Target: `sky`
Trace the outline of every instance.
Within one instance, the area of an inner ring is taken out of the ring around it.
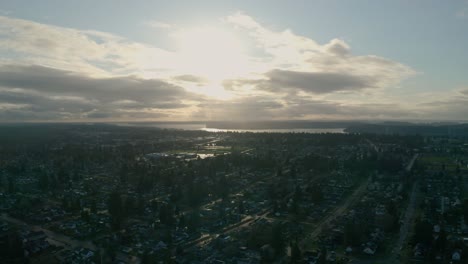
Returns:
[[[199,121],[222,120],[249,121],[264,120],[376,120],[447,121],[468,121],[468,0],[435,1],[429,0],[399,1],[330,0],[324,1],[158,1],[152,0],[118,1],[52,1],[2,0],[0,4],[0,122],[42,121]]]

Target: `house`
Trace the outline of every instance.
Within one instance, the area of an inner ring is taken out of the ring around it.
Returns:
[[[164,241],[159,241],[155,247],[154,248],[155,251],[160,251],[158,250],[166,249],[167,247],[166,243],[162,242]]]
[[[454,261],[460,261],[461,259],[461,255],[459,251],[454,251],[452,254],[451,260],[452,259]]]
[[[263,259],[268,260],[273,260],[275,252],[271,245],[267,244],[261,247],[261,255]]]
[[[374,255],[377,249],[377,245],[376,244],[372,242],[369,242],[365,244],[363,251],[363,253],[370,255]]]
[[[417,243],[413,250],[413,256],[416,257],[423,257],[424,255],[425,249],[423,244],[422,243],[418,243],[418,245]]]
[[[366,248],[362,251],[365,253],[369,255],[374,255],[375,253],[375,251],[370,247],[364,247]]]

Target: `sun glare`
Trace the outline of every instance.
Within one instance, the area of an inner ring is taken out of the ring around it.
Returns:
[[[217,79],[237,73],[241,70],[243,54],[241,42],[232,33],[213,28],[197,28],[180,32],[177,37],[179,51],[184,62],[188,63],[191,68],[197,72],[213,79]]]
[[[248,72],[248,61],[244,53],[243,46],[240,40],[231,32],[215,28],[207,27],[199,27],[177,32],[176,36],[178,53],[180,57],[181,67],[184,71],[204,77],[210,83],[204,87],[202,92],[215,97],[227,97],[226,93],[221,85],[222,81],[229,78],[242,75]]]

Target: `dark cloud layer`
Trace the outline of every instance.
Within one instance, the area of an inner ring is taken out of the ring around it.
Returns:
[[[216,120],[252,120],[273,119],[278,116],[275,114],[279,111],[283,110],[283,104],[273,98],[268,98],[257,96],[254,96],[228,101],[213,100],[204,102],[199,105],[199,111],[193,114],[193,118],[199,119]]]
[[[280,70],[276,69],[268,72],[265,74],[266,80],[228,80],[223,83],[226,89],[234,90],[238,87],[242,87],[244,85],[253,85],[258,89],[271,92],[292,92],[301,91],[314,94],[324,94],[342,91],[356,91],[368,88],[372,88],[377,86],[373,77],[371,76],[362,76],[350,75],[345,73],[327,72],[304,72]]]
[[[205,97],[191,93],[180,87],[161,80],[153,79],[144,79],[130,76],[107,78],[93,78],[67,71],[39,66],[11,66],[0,66],[0,121],[39,120],[112,120],[173,119],[185,116],[199,120],[255,120],[278,119],[311,119],[318,118],[341,119],[401,119],[408,116],[417,117],[431,116],[435,118],[464,118],[468,113],[468,90],[461,90],[457,97],[416,105],[409,109],[395,103],[380,104],[358,103],[348,103],[319,99],[314,95],[342,91],[358,90],[372,86],[372,78],[359,77],[335,73],[307,73],[279,70],[270,71],[266,75],[270,79],[261,81],[255,80],[233,80],[225,82],[225,86],[235,87],[238,83],[254,85],[258,88],[269,92],[262,95],[240,97],[226,101]],[[306,91],[311,96],[303,96],[291,91]]]
[[[131,76],[107,78],[94,78],[75,74],[71,72],[39,66],[0,66],[0,103],[22,105],[21,109],[9,110],[11,112],[25,113],[30,110],[33,118],[38,116],[37,112],[47,113],[56,111],[59,115],[77,118],[87,117],[94,118],[127,116],[147,114],[152,111],[155,116],[159,115],[155,112],[159,109],[177,109],[187,107],[183,100],[194,100],[199,97],[181,88],[161,80],[151,79],[143,79]],[[44,113],[44,118],[48,117]]]
[[[258,55],[236,54],[231,50],[217,53],[194,45],[199,51],[194,62],[190,55],[176,49],[169,51],[152,45],[135,42],[123,37],[104,32],[68,28],[38,23],[32,21],[0,16],[0,51],[8,55],[0,60],[0,120],[105,120],[164,119],[168,120],[207,119],[225,120],[230,119],[240,120],[277,119],[389,117],[407,116],[398,104],[364,104],[369,99],[360,100],[357,94],[377,92],[393,87],[406,78],[415,74],[411,68],[395,61],[372,55],[353,55],[350,47],[344,40],[334,39],[323,45],[308,37],[295,34],[292,30],[271,30],[247,15],[240,13],[227,17],[225,22],[238,29],[236,33],[244,35],[258,51]],[[227,63],[218,67],[243,69],[211,79],[218,70],[203,65],[221,61]],[[172,28],[168,24],[152,23],[158,27],[174,30],[174,34],[184,34],[184,30]],[[219,90],[218,81],[220,77],[229,79],[221,83],[228,92]],[[140,76],[149,76],[168,79],[145,79]],[[231,99],[221,100],[219,96],[225,94]],[[467,90],[456,95],[466,98]],[[347,102],[343,97],[353,93]],[[391,102],[383,98],[379,98],[379,102]],[[463,109],[462,103],[457,103],[457,108]],[[114,76],[108,78],[94,76]]]
[[[265,75],[270,78],[269,80],[260,84],[259,87],[267,90],[271,90],[275,91],[289,88],[302,90],[306,92],[322,94],[323,93],[329,93],[339,91],[354,90],[358,90],[374,86],[373,85],[372,77],[356,76],[340,73],[329,73],[323,72],[319,73],[311,72],[303,72],[279,70],[272,70]]]
[[[174,79],[176,80],[188,82],[191,82],[199,84],[203,84],[207,82],[208,81],[203,78],[198,76],[192,75],[178,75],[180,76],[175,76]]]

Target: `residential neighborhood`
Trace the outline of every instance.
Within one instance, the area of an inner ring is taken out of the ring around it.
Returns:
[[[0,147],[1,160],[0,181],[0,238],[2,263],[461,263],[467,260],[468,227],[465,222],[468,211],[466,192],[468,185],[468,141],[462,138],[341,133],[256,133],[216,132],[127,127],[110,125],[75,125],[37,126],[35,134],[27,134],[25,128],[12,126],[3,129]]]

